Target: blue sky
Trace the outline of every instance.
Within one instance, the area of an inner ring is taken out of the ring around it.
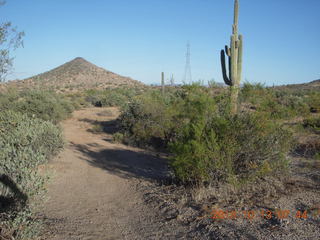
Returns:
[[[49,70],[77,57],[82,57],[95,64],[117,73],[148,83],[159,82],[161,70],[165,72],[167,78],[173,73],[177,83],[181,82],[184,72],[186,45],[189,40],[191,47],[191,64],[193,80],[207,80],[213,79],[222,83],[219,55],[220,50],[229,42],[233,17],[233,0],[31,0],[25,1],[9,0],[0,9],[1,22],[8,20],[25,32],[24,47],[15,51],[14,73],[8,79],[25,78]],[[240,0],[239,32],[244,35],[244,58],[243,81],[266,83],[268,85],[306,82],[320,78],[320,25],[320,0]]]

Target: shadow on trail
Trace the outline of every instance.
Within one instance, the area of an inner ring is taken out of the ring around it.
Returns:
[[[79,121],[89,123],[93,126],[98,125],[102,127],[103,131],[104,132],[109,134],[113,134],[119,131],[118,126],[117,127],[118,120],[112,120],[102,121],[94,120],[86,118],[82,118],[84,119],[80,119]],[[86,131],[93,133],[95,132],[91,129],[89,129]]]
[[[168,168],[168,164],[166,159],[154,156],[145,152],[137,152],[129,150],[123,149],[105,149],[100,151],[96,151],[91,148],[92,144],[76,144],[70,143],[74,148],[88,157],[83,160],[88,161],[92,166],[99,167],[107,171],[112,174],[128,179],[134,177],[134,178],[143,179],[151,181],[167,182],[171,179]]]

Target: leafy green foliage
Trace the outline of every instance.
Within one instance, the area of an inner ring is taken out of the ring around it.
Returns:
[[[162,94],[158,91],[154,91],[146,94],[140,97],[138,97],[127,107],[125,112],[120,116],[121,120],[121,126],[124,130],[129,131],[134,141],[143,145],[153,144],[157,145],[157,142],[160,143],[167,138],[171,128],[170,113],[166,103],[163,98]]]
[[[81,108],[90,106],[90,105],[86,100],[85,94],[81,93],[82,92],[78,92],[76,93],[69,93],[65,95],[64,96],[66,101],[70,102],[75,110],[81,109]]]
[[[267,88],[260,84],[255,84],[245,83],[241,91],[240,98],[242,103],[249,103],[259,112],[266,114],[271,118],[276,119],[289,119],[296,116],[306,116],[310,114],[311,105],[310,96],[311,93],[306,93],[302,95],[298,92],[288,91],[277,89],[271,88]]]
[[[38,192],[42,186],[42,182],[41,177],[37,173],[37,166],[46,162],[51,157],[57,153],[63,146],[61,130],[51,123],[37,118],[30,118],[26,115],[11,111],[5,111],[0,114],[0,144],[1,148],[0,155],[0,166],[1,174],[4,174],[10,177],[18,186],[21,189],[30,197]],[[0,192],[2,196],[6,189],[4,187]]]
[[[305,119],[304,119],[303,123],[303,127],[309,129],[310,129],[315,132],[318,133],[320,133],[320,118],[319,116],[317,117],[312,117]]]
[[[262,176],[275,171],[283,171],[286,167],[288,162],[285,157],[290,147],[290,134],[279,126],[267,120],[262,116],[254,114],[243,113],[235,116],[221,116],[212,114],[212,117],[200,118],[185,125],[181,137],[171,145],[171,150],[174,155],[171,163],[177,177],[185,182],[193,181],[200,182],[206,181],[210,182],[215,181],[226,180],[235,184],[254,179],[255,177]]]
[[[94,106],[101,107],[123,106],[124,106],[130,102],[134,96],[141,94],[141,90],[133,88],[114,88],[116,89],[95,90],[93,89],[86,91],[86,101],[90,103]]]
[[[284,170],[287,165],[286,155],[289,150],[291,141],[291,134],[272,120],[266,119],[266,115],[258,111],[254,113],[244,112],[235,116],[229,114],[230,105],[228,93],[224,92],[213,95],[211,90],[198,84],[182,86],[172,91],[168,91],[163,95],[159,90],[152,91],[135,98],[124,110],[120,118],[124,138],[130,138],[141,146],[152,146],[169,151],[172,155],[171,164],[177,178],[184,182],[211,182],[223,180],[236,184],[275,172]],[[250,87],[243,92],[242,98],[249,100],[252,91],[268,91],[262,86]]]
[[[36,117],[44,120],[49,121],[56,123],[70,116],[70,115],[74,109],[73,105],[70,101],[59,95],[52,92],[46,91],[32,90],[20,92],[16,92],[14,89],[6,93],[0,93],[0,110],[10,110],[19,112],[24,113],[31,117]]]
[[[166,148],[167,144],[175,139],[179,133],[183,122],[191,121],[189,120],[204,111],[210,111],[213,109],[204,109],[201,104],[207,102],[210,107],[210,102],[214,101],[210,95],[208,89],[195,84],[191,86],[184,86],[180,89],[166,89],[166,92],[164,96],[159,90],[150,91],[133,99],[133,100],[127,107],[123,109],[122,115],[120,116],[121,128],[127,132],[126,136],[130,136],[132,141],[141,146],[152,146],[156,148]],[[196,104],[192,106],[191,102],[196,102]]]
[[[16,239],[31,239],[37,232],[39,223],[33,218],[33,213],[30,209],[28,200],[43,193],[46,179],[46,175],[39,175],[38,168],[39,164],[44,164],[63,147],[63,142],[60,129],[54,124],[69,116],[74,108],[72,103],[64,97],[48,91],[27,91],[19,92],[12,89],[5,92],[0,93],[0,183],[0,199],[1,211],[0,220],[2,224],[2,228],[10,229],[12,236]]]
[[[311,92],[311,93],[307,95],[307,103],[310,108],[310,111],[314,113],[319,113],[320,111],[320,91],[315,91]]]
[[[13,62],[13,58],[11,55],[12,50],[15,50],[22,45],[22,38],[24,37],[24,33],[22,32],[18,32],[16,28],[12,26],[12,22],[3,22],[5,23],[0,23],[0,82],[4,80],[6,76],[9,72],[12,67]]]
[[[33,216],[28,204],[30,199],[44,192],[45,175],[39,175],[38,166],[45,163],[63,147],[63,143],[61,130],[50,122],[35,118],[30,118],[27,114],[23,114],[9,110],[0,113],[0,175],[2,180],[0,182],[0,204],[7,207],[1,209],[1,220],[4,225],[12,231],[15,239],[29,239],[37,233],[38,225],[37,221],[32,220]],[[3,220],[3,216],[8,216],[4,219]]]
[[[27,114],[23,114],[9,110],[0,113],[0,175],[2,180],[0,182],[0,188],[1,219],[2,223],[8,228],[12,230],[15,239],[29,239],[36,234],[37,227],[35,227],[38,223],[32,219],[32,213],[29,208],[28,201],[31,198],[42,193],[44,189],[44,184],[46,179],[45,175],[39,175],[38,166],[45,163],[63,147],[63,143],[61,130],[50,122],[35,118],[30,118]],[[8,216],[4,220],[3,216]]]

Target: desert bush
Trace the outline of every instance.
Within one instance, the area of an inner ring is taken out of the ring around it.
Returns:
[[[0,206],[0,221],[2,226],[9,230],[14,239],[30,239],[36,232],[38,223],[34,219],[29,207],[28,200],[42,193],[44,189],[44,185],[46,177],[38,173],[38,166],[45,163],[63,147],[63,142],[61,134],[61,130],[50,122],[35,118],[30,118],[27,114],[23,114],[9,110],[0,113]]]
[[[0,93],[0,110],[10,110],[27,114],[31,117],[36,117],[44,120],[49,121],[56,123],[70,116],[71,113],[74,109],[73,104],[62,96],[49,91],[28,90],[21,92],[17,92],[12,90],[6,93]]]
[[[307,95],[306,100],[307,103],[310,108],[310,111],[314,113],[319,113],[320,111],[320,92],[318,91],[313,91]]]
[[[0,166],[1,174],[8,176],[18,185],[20,189],[23,189],[24,193],[30,196],[37,192],[42,182],[37,174],[37,166],[46,162],[51,157],[57,153],[63,146],[61,130],[51,123],[37,118],[30,118],[26,115],[11,111],[5,111],[0,114],[0,143],[1,147],[0,156]],[[2,188],[1,195],[3,195],[5,189]]]
[[[280,119],[288,119],[297,116],[303,116],[307,115],[310,111],[308,105],[304,102],[302,98],[300,97],[289,95],[283,95],[277,96],[269,95],[269,96],[263,99],[260,105],[257,109],[261,112],[269,113],[271,118]]]
[[[100,107],[121,106],[123,106],[127,104],[131,101],[134,96],[136,96],[140,94],[142,90],[140,89],[131,88],[127,88],[123,87],[123,88],[108,89],[102,90],[95,90],[93,89],[86,91],[86,101],[90,103],[94,106]]]
[[[262,96],[266,94],[266,90],[267,91],[264,85],[260,83],[251,84],[247,82],[245,82],[242,87],[240,93],[240,98],[241,102],[252,102],[250,103],[255,104],[259,103],[259,97],[257,96]]]
[[[171,145],[171,150],[173,154],[171,164],[176,176],[184,182],[215,182],[225,180],[235,184],[252,180],[257,177],[265,175],[272,172],[274,174],[285,170],[288,163],[286,156],[290,148],[290,133],[283,129],[278,125],[270,121],[266,120],[263,116],[256,114],[243,113],[235,116],[221,116],[212,114],[211,117],[203,118],[199,118],[185,125],[183,129],[183,133],[178,140]]]
[[[112,140],[113,142],[118,143],[122,143],[124,140],[124,135],[122,133],[118,132],[114,134],[113,133]]]
[[[164,94],[157,90],[151,91],[136,98],[124,109],[120,117],[123,138],[131,137],[140,146],[152,146],[162,150],[164,149],[172,154],[171,166],[177,178],[184,182],[216,182],[223,180],[235,183],[245,182],[272,172],[284,171],[288,163],[286,157],[290,147],[291,135],[274,121],[264,117],[270,116],[260,112],[252,113],[242,113],[233,117],[229,113],[230,106],[228,92],[222,92],[213,96],[209,88],[203,87],[198,84],[186,85]],[[261,87],[255,87],[252,91],[268,91]],[[251,98],[250,93],[246,98]]]
[[[157,145],[161,144],[168,137],[167,135],[171,128],[170,113],[165,102],[163,97],[160,91],[152,91],[142,96],[137,98],[125,108],[125,111],[120,115],[121,128],[125,131],[129,132],[129,134],[133,140],[141,146],[146,145]]]
[[[242,103],[249,103],[254,106],[257,111],[263,113],[268,114],[270,118],[277,119],[287,119],[298,116],[307,116],[310,112],[310,106],[307,99],[306,95],[300,95],[299,92],[294,92],[286,90],[281,90],[273,88],[267,88],[260,84],[255,84],[245,83],[241,91],[240,95],[240,99]]]
[[[71,102],[58,95],[53,92],[39,91],[31,91],[29,92],[23,92],[21,95],[21,99],[17,105],[18,110],[21,112],[26,113],[30,115],[35,116],[44,120],[54,122],[52,123],[57,123],[62,120],[70,116],[74,108]]]
[[[320,133],[320,118],[319,116],[317,117],[313,117],[307,118],[303,120],[303,127],[311,130],[315,132],[316,133]]]
[[[76,110],[80,109],[84,107],[88,107],[89,105],[88,101],[86,101],[85,95],[83,93],[77,92],[79,93],[69,93],[65,95],[65,99],[67,99],[73,106]]]
[[[137,97],[125,108],[124,108],[120,117],[121,128],[126,132],[125,136],[130,136],[132,140],[128,142],[134,142],[140,146],[151,146],[160,149],[164,149],[167,147],[168,143],[174,141],[180,131],[182,124],[197,116],[205,110],[214,101],[207,88],[195,84],[190,86],[184,86],[179,89],[167,89],[164,95],[158,90],[149,91],[142,95]]]

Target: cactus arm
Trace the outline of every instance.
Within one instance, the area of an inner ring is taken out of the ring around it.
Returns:
[[[243,39],[242,35],[239,35],[238,46],[238,54],[237,65],[238,69],[237,76],[237,84],[240,85],[242,70],[242,62],[243,46]]]
[[[231,60],[231,48],[229,48],[226,44],[225,49],[226,54],[228,57],[228,67],[229,75],[232,75],[230,74],[231,72],[231,63],[232,65]],[[231,83],[230,87],[232,85],[231,78],[231,76],[229,78]]]
[[[231,55],[230,51],[231,51],[229,47],[226,45],[225,47],[225,51],[226,55],[230,57]]]
[[[221,64],[223,77],[225,84],[229,85],[230,87],[232,84],[232,83],[228,77],[227,74],[226,67],[225,52],[224,50],[221,50],[220,55]]]

